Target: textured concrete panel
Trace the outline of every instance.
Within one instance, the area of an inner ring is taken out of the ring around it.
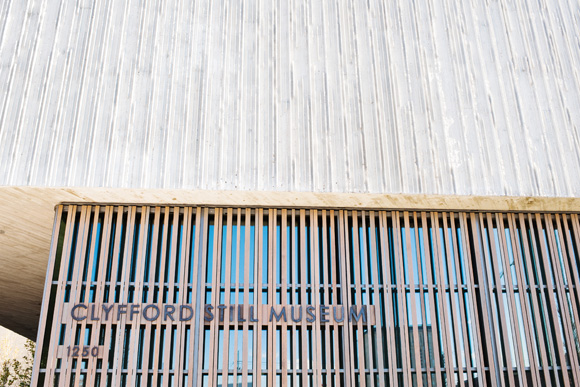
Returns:
[[[0,185],[239,190],[557,196],[580,196],[580,40],[580,4],[576,1],[541,0],[537,1],[327,1],[119,1],[5,0],[0,3]]]

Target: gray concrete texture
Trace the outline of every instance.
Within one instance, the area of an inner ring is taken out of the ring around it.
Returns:
[[[580,196],[580,3],[566,0],[512,1],[399,0],[395,1],[230,1],[0,0],[0,186],[23,186],[295,191],[538,196]]]

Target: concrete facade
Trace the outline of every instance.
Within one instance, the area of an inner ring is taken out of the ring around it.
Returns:
[[[346,192],[535,196],[579,196],[580,142],[580,5],[574,1],[505,2],[477,1],[459,4],[454,1],[389,2],[373,1],[290,2],[253,1],[247,2],[105,1],[7,0],[0,7],[0,185],[23,186]]]
[[[235,194],[198,193],[202,190],[241,192],[262,200],[271,192],[460,195],[525,197],[516,208],[537,197],[554,197],[547,210],[578,209],[580,158],[580,4],[566,1],[510,2],[399,1],[388,3],[377,1],[285,2],[183,2],[11,0],[0,3],[0,195],[4,209],[0,214],[0,323],[34,339],[51,234],[53,206],[61,201],[96,202],[214,204],[243,205]],[[423,195],[405,203],[425,208]],[[374,201],[376,196],[364,196],[349,203]]]

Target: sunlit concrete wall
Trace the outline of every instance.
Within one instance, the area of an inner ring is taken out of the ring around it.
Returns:
[[[115,1],[7,0],[0,2],[0,185],[242,190],[552,196],[580,196],[580,69],[580,4],[573,1],[380,1],[195,1]]]

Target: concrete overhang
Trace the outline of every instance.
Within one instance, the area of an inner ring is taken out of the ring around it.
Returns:
[[[54,207],[61,203],[151,204],[247,207],[291,207],[393,209],[435,210],[580,212],[580,198],[461,196],[386,194],[238,191],[216,191],[102,188],[58,188],[2,186],[0,190],[0,324],[35,341],[43,294],[44,285],[54,219]]]

